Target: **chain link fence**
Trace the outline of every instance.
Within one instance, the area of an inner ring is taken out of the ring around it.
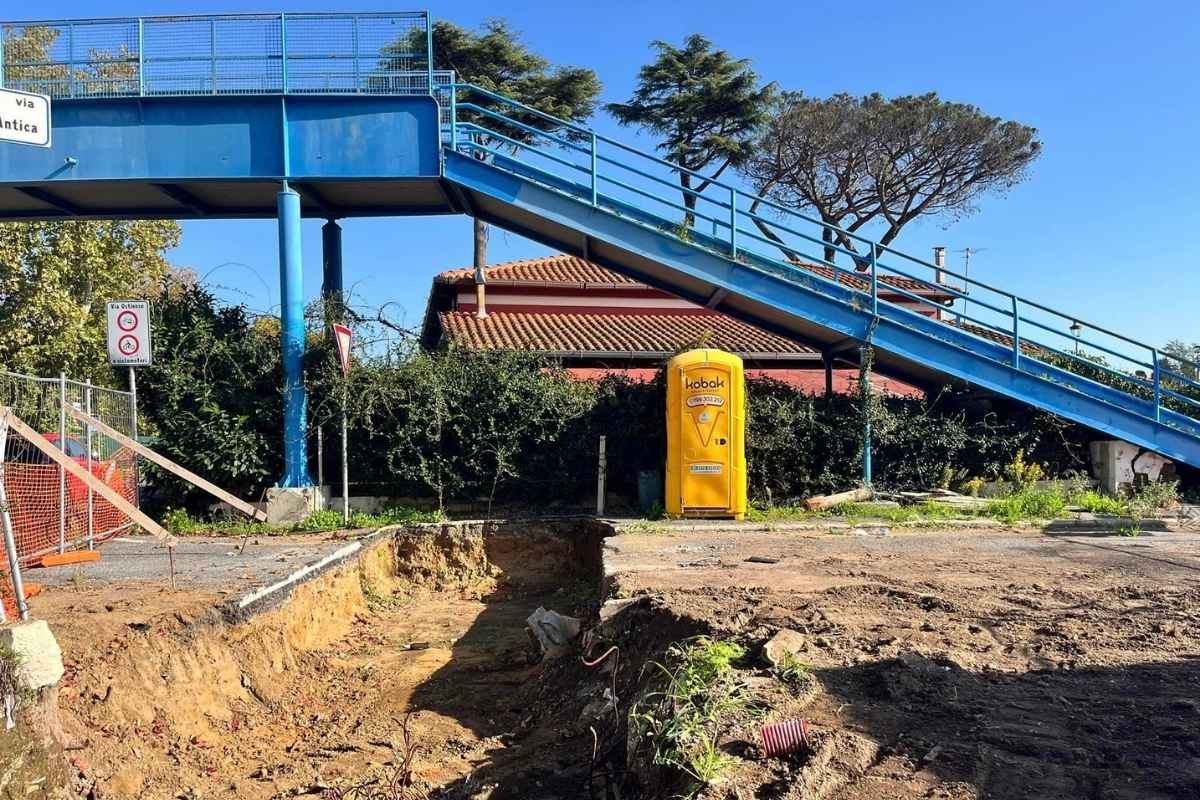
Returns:
[[[19,568],[35,565],[47,555],[94,547],[132,526],[128,517],[15,430],[6,429],[6,436],[0,436],[3,490]],[[138,505],[138,468],[136,455],[110,437],[76,419],[67,409],[74,409],[95,418],[132,439],[136,434],[136,408],[134,395],[128,392],[60,378],[45,378],[0,371],[0,403],[74,462],[132,504]],[[4,572],[13,572],[7,556],[0,559]],[[11,583],[5,580],[2,588],[7,595]]]

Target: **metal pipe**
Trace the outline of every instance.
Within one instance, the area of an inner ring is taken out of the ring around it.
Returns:
[[[598,188],[597,165],[597,135],[593,132],[590,139],[591,143],[590,157],[591,161],[590,173],[591,181],[591,203],[594,208],[598,203]]]
[[[737,190],[730,187],[730,235],[731,255],[735,260],[738,254],[737,237]]]
[[[137,21],[138,23],[138,68],[139,96],[145,96],[145,71],[144,67],[145,63],[144,56],[144,20],[140,16]]]
[[[317,448],[317,483],[319,487],[324,487],[324,472],[323,468],[324,464],[323,445],[323,428],[319,424],[316,428]]]
[[[210,19],[210,71],[211,93],[217,94],[218,79],[217,74],[216,36],[215,19]]]
[[[1018,308],[1018,297],[1012,296],[1012,314],[1013,318],[1012,339],[1012,350],[1013,366],[1020,369],[1020,347],[1021,343],[1019,326],[1020,318]]]
[[[876,249],[873,243],[870,247],[870,270],[872,309],[872,315],[878,318],[878,306],[879,298],[878,287],[877,258]]]
[[[343,524],[349,527],[350,519],[348,469],[348,424],[347,419],[348,381],[347,377],[343,375],[343,387],[341,429],[341,470],[343,505]]]
[[[94,549],[94,491],[89,483],[87,491],[87,533],[88,549]],[[89,474],[93,474],[93,428],[89,422],[85,427],[86,467]],[[89,418],[93,416],[92,397],[92,384],[89,378],[85,386],[85,412]]]
[[[871,397],[870,369],[871,349],[870,344],[864,343],[860,347],[860,392],[862,397],[864,421],[863,438],[862,476],[864,486],[868,487],[872,486],[872,434],[870,401]]]
[[[362,88],[360,84],[360,53],[359,18],[356,14],[352,19],[352,36],[354,52],[353,56],[354,70],[354,79],[355,93],[362,93]]]
[[[596,507],[596,515],[601,518],[605,512],[606,488],[606,435],[600,435],[599,440],[598,467],[597,482]]]
[[[286,28],[286,14],[280,13],[280,20],[281,67],[282,94],[287,94],[289,90],[288,67],[288,58]]]
[[[450,144],[452,152],[457,150],[457,90],[452,82],[450,89]]]
[[[59,464],[59,541],[58,550],[60,554],[65,552],[67,511],[66,506],[67,500],[66,475],[65,468]],[[60,372],[59,381],[59,408],[60,412],[57,447],[66,453],[66,383],[65,372]]]
[[[432,21],[429,12],[425,10],[424,15],[426,31],[426,44],[427,50],[426,54],[427,66],[427,87],[428,93],[432,96],[434,92],[433,76],[434,66],[433,35],[433,30]]]
[[[130,366],[129,374],[130,430],[130,436],[134,441],[138,441],[138,399],[135,367]],[[133,466],[134,505],[140,507],[140,464],[137,453],[131,454]]]
[[[27,620],[29,615],[25,596],[18,552],[7,498],[5,464],[8,433],[8,420],[6,416],[0,422],[0,525],[2,523],[5,550],[10,569],[10,576],[21,621]],[[0,605],[0,620],[4,615],[2,603]]]
[[[1152,348],[1154,405],[1155,421],[1161,423],[1161,410],[1162,406],[1161,385],[1161,379],[1159,365],[1159,352],[1157,348]]]
[[[74,23],[68,24],[68,89],[70,98],[75,96],[74,46]]]

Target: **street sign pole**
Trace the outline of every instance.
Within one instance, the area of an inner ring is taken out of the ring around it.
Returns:
[[[341,461],[343,508],[343,519],[344,525],[348,526],[350,519],[348,484],[348,446],[347,442],[348,436],[347,409],[348,383],[344,378],[343,387],[341,429]]]
[[[343,374],[342,398],[341,441],[341,460],[343,511],[343,523],[348,527],[350,519],[348,480],[348,424],[347,420],[348,392],[348,379],[352,339],[352,332],[350,328],[340,323],[334,323],[332,327],[337,351]]]

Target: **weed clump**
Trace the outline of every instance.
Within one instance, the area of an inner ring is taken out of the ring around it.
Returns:
[[[647,694],[631,711],[630,719],[639,737],[653,748],[653,764],[680,771],[691,781],[688,796],[693,796],[706,786],[719,780],[732,761],[717,745],[721,729],[736,715],[746,710],[745,686],[737,678],[734,664],[747,656],[746,648],[735,642],[698,637],[673,645],[667,652],[666,664],[652,662],[650,666],[661,672],[665,682],[665,688]]]

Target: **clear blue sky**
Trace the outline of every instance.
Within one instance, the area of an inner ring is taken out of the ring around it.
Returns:
[[[963,246],[983,250],[972,262],[972,274],[1147,341],[1200,340],[1196,306],[1200,291],[1200,9],[1194,2],[1025,2],[834,3],[811,0],[721,2],[693,0],[684,12],[678,3],[519,2],[510,4],[461,0],[429,10],[464,26],[474,26],[489,16],[505,17],[538,50],[554,61],[592,67],[604,82],[603,100],[626,100],[653,37],[679,42],[688,32],[701,32],[735,55],[751,58],[762,77],[815,96],[838,92],[899,94],[931,91],[1037,127],[1046,148],[1028,180],[1004,198],[986,198],[976,215],[947,227],[934,220],[907,228],[896,245],[918,255],[941,243],[951,250],[951,266],[959,265]],[[377,302],[392,299],[405,309],[408,323],[419,323],[431,278],[438,271],[471,263],[470,221],[466,217],[348,220],[345,224],[346,282]],[[209,279],[227,286],[222,295],[263,311],[277,306],[278,274],[274,223],[213,221],[185,223],[183,243],[172,259],[204,274],[226,261],[248,265],[220,267]],[[231,2],[140,0],[42,0],[19,11],[43,17],[257,11],[370,10],[405,7],[393,1],[293,0],[272,6]],[[313,296],[320,286],[320,221],[305,223],[305,294]],[[495,230],[492,261],[546,253],[539,245]],[[600,118],[601,130],[612,131],[612,121]]]

